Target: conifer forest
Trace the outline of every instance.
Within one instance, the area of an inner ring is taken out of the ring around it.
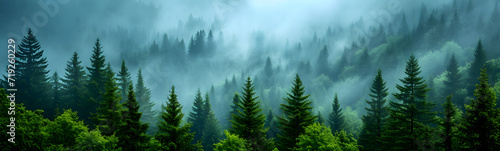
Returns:
[[[75,150],[110,151],[356,151],[500,151],[500,0],[234,0],[0,0],[0,42],[2,54],[0,61],[0,151],[71,151]]]

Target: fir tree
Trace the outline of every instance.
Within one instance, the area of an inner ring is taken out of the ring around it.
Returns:
[[[252,81],[250,77],[248,77],[244,85],[241,98],[241,104],[237,105],[243,110],[238,110],[238,114],[233,114],[233,119],[231,122],[232,126],[231,133],[238,135],[242,138],[247,139],[250,150],[270,150],[274,149],[274,143],[270,140],[266,140],[266,133],[267,129],[264,129],[264,123],[265,117],[261,113],[260,101],[257,101],[258,96],[255,96],[255,88]]]
[[[201,139],[203,135],[203,130],[205,125],[206,117],[207,119],[204,107],[204,102],[199,89],[198,90],[195,97],[192,108],[192,112],[189,113],[188,122],[194,126],[189,127],[191,131],[194,132],[194,136],[193,143],[195,143]]]
[[[157,118],[157,111],[153,110],[153,106],[155,105],[151,100],[151,93],[149,89],[145,87],[144,80],[143,78],[141,69],[139,69],[137,77],[138,77],[137,82],[135,89],[136,99],[140,107],[139,108],[139,112],[143,113],[142,114],[140,121],[144,123],[148,123],[150,127],[148,131],[148,132],[151,136],[156,129],[157,131],[157,126],[156,122]]]
[[[99,103],[102,99],[101,94],[105,93],[105,87],[106,87],[105,83],[110,80],[107,80],[105,61],[105,56],[103,55],[103,51],[98,37],[95,44],[93,48],[93,53],[90,59],[91,65],[90,67],[86,67],[89,73],[89,80],[87,84],[88,96],[88,100],[82,103],[82,109],[80,110],[83,120],[88,119],[91,115],[91,113],[95,113],[97,108],[99,107]]]
[[[209,98],[208,92],[205,97],[204,112],[205,110],[206,119],[203,131],[202,141],[203,147],[205,151],[211,151],[214,149],[213,144],[218,143],[221,138],[222,133],[219,127],[219,122],[216,118],[214,113],[211,109],[210,96]]]
[[[426,94],[429,90],[423,79],[424,78],[418,75],[421,73],[417,59],[412,54],[406,65],[406,72],[405,70],[406,77],[399,80],[404,84],[402,85],[397,84],[396,87],[400,93],[393,93],[394,96],[399,102],[390,102],[390,116],[387,125],[384,129],[382,139],[384,146],[394,148],[392,149],[414,150],[418,147],[433,146],[432,142],[424,142],[430,139],[432,132],[428,125],[434,122],[435,113],[429,110],[435,105],[426,101]]]
[[[450,95],[446,98],[446,102],[442,105],[444,108],[444,113],[443,111],[444,118],[440,125],[442,127],[443,135],[444,133],[443,139],[444,137],[443,145],[442,145],[445,151],[450,151],[455,150],[457,149],[455,144],[454,141],[456,137],[456,133],[457,121],[456,117],[457,113],[457,109],[455,105],[452,102],[452,95]]]
[[[474,94],[477,99],[471,101],[470,105],[466,105],[466,114],[461,123],[459,128],[461,135],[459,139],[460,147],[463,150],[497,150],[500,146],[499,136],[500,132],[500,123],[498,120],[500,117],[500,110],[494,108],[496,105],[496,95],[489,85],[488,78],[486,73],[486,69],[482,69],[480,75],[479,82],[476,86],[476,91],[475,89]]]
[[[61,97],[61,90],[62,84],[60,83],[60,79],[57,72],[54,72],[54,73],[51,79],[52,85],[52,103],[54,103],[54,105],[52,106],[63,107],[64,109],[68,109],[67,104],[62,102],[63,101]],[[54,118],[58,116],[57,114]]]
[[[318,76],[319,75],[323,74],[325,75],[329,75],[328,72],[330,71],[329,66],[328,58],[329,56],[328,49],[327,51],[326,44],[320,52],[319,56],[318,56],[316,72]]]
[[[85,98],[86,90],[84,86],[86,85],[86,77],[85,72],[77,53],[74,51],[73,55],[66,65],[64,78],[60,80],[63,82],[62,87],[62,98],[65,102],[68,108],[71,108],[81,112],[81,115],[84,111],[82,105],[87,101]],[[85,114],[80,116],[86,121],[88,117],[83,116],[89,114]]]
[[[168,98],[167,106],[164,107],[164,110],[161,115],[161,120],[159,124],[159,131],[155,137],[159,142],[161,144],[162,150],[173,150],[178,151],[185,150],[192,150],[191,141],[193,140],[194,134],[190,132],[191,123],[181,126],[182,119],[184,115],[181,111],[182,107],[178,101],[175,92],[175,88],[173,85],[171,88],[170,94]]]
[[[38,40],[34,34],[33,34],[31,29],[28,29],[28,35],[24,37],[19,45],[18,45],[16,53],[16,59],[15,63],[16,71],[14,79],[16,84],[14,87],[18,90],[16,96],[16,103],[24,103],[25,107],[29,110],[42,109],[48,112],[44,115],[52,115],[55,108],[52,103],[49,103],[51,100],[50,92],[51,88],[49,81],[49,79],[47,67],[48,65],[47,58],[43,56],[44,50],[40,50],[41,46]],[[12,88],[9,86],[4,86],[7,88]]]
[[[321,124],[325,124],[325,120],[322,115],[321,112],[318,112],[317,117],[317,121],[316,122]]]
[[[238,113],[244,111],[241,108],[241,99],[240,99],[241,97],[236,91],[232,100],[231,111],[230,110],[228,120],[230,121],[234,120],[233,117],[236,116],[241,116]],[[232,124],[228,125],[230,126],[229,129],[232,129]]]
[[[123,110],[122,114],[124,118],[123,123],[119,128],[116,133],[116,135],[119,139],[118,146],[122,148],[122,150],[127,150],[134,151],[141,150],[148,145],[149,139],[145,132],[148,128],[148,124],[142,124],[140,120],[142,113],[139,112],[139,107],[138,103],[135,98],[135,94],[131,83],[128,87],[128,91],[127,100],[125,103],[126,110]]]
[[[132,82],[129,71],[128,70],[125,64],[125,60],[123,60],[121,65],[121,69],[118,73],[119,86],[121,94],[121,99],[120,103],[125,103],[123,102],[127,101],[127,94],[128,94],[127,90],[129,89],[128,87]]]
[[[101,102],[99,107],[94,115],[94,119],[97,124],[97,128],[101,131],[102,135],[106,136],[110,136],[114,134],[118,128],[122,123],[122,115],[121,113],[123,109],[122,105],[119,102],[121,99],[117,84],[116,84],[114,76],[114,72],[113,72],[108,65],[107,74],[108,80],[105,85],[106,85],[105,92],[102,97],[103,101]]]
[[[294,80],[292,83],[292,89],[290,93],[287,93],[288,97],[283,99],[286,101],[286,104],[281,104],[281,108],[284,113],[284,117],[278,117],[280,125],[279,129],[282,131],[278,135],[279,140],[278,147],[281,150],[290,150],[294,149],[297,142],[297,138],[304,132],[306,127],[312,124],[316,121],[316,116],[311,113],[312,107],[309,105],[313,102],[307,99],[311,96],[309,95],[304,95],[305,89],[300,78],[297,73]]]
[[[467,89],[470,93],[468,94],[473,94],[472,92],[474,89],[474,83],[476,83],[476,79],[480,77],[480,73],[486,62],[486,52],[483,47],[480,39],[477,44],[477,46],[474,51],[474,59],[472,63],[471,64],[469,71],[469,78],[467,81],[468,86]]]
[[[329,115],[328,120],[328,122],[332,131],[332,133],[343,130],[345,126],[345,122],[341,107],[338,99],[337,93],[335,93],[335,96],[332,105],[332,111]]]
[[[366,101],[370,108],[365,108],[367,112],[367,115],[362,116],[363,123],[363,128],[361,131],[360,144],[364,146],[365,149],[370,150],[377,150],[381,142],[380,140],[382,135],[382,129],[384,125],[389,114],[385,106],[386,98],[388,94],[387,90],[386,83],[382,77],[382,71],[379,69],[376,76],[373,81],[369,96],[371,97],[371,101]]]
[[[264,127],[267,128],[268,128],[267,134],[266,135],[268,139],[275,138],[279,130],[277,128],[277,122],[274,117],[275,117],[274,113],[273,113],[272,109],[270,109],[266,117],[266,119]]]
[[[459,74],[458,67],[458,63],[457,63],[455,55],[453,54],[450,59],[450,61],[448,65],[447,64],[446,76],[446,80],[442,82],[445,86],[443,94],[447,96],[448,95],[454,95],[461,85],[461,75]],[[452,98],[452,102],[455,104],[457,104],[460,106],[464,106],[465,102],[463,102],[463,99],[459,99],[459,98],[456,99]]]

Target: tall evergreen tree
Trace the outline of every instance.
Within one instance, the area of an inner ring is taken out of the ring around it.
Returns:
[[[194,126],[190,126],[190,130],[195,133],[194,134],[193,144],[197,142],[198,141],[200,141],[203,135],[203,131],[205,124],[206,119],[206,115],[204,107],[204,102],[199,89],[198,90],[195,97],[192,108],[192,112],[189,113],[188,122]]]
[[[121,69],[118,73],[119,86],[121,94],[121,99],[120,103],[125,103],[126,100],[127,102],[127,98],[128,92],[127,92],[129,88],[128,87],[132,82],[130,75],[130,73],[127,68],[125,64],[125,60],[122,60]]]
[[[266,135],[268,139],[275,138],[279,130],[277,126],[277,121],[275,120],[275,116],[272,110],[273,109],[270,109],[266,117],[266,119],[264,127],[269,129],[268,130],[266,134]]]
[[[68,108],[71,108],[77,111],[80,111],[80,115],[81,119],[88,120],[84,115],[89,115],[87,114],[81,115],[84,113],[83,106],[86,101],[85,97],[86,91],[85,84],[86,86],[86,76],[84,68],[81,64],[81,62],[79,59],[78,55],[75,51],[70,60],[66,63],[65,74],[63,79],[61,79],[63,83],[62,88],[62,98],[65,102]]]
[[[459,74],[458,67],[458,63],[457,63],[455,55],[453,54],[450,59],[448,66],[447,64],[446,75],[446,80],[442,82],[445,86],[443,93],[446,96],[451,95],[455,95],[457,90],[461,87],[461,75]],[[464,106],[465,104],[466,103],[462,100],[464,99],[456,98],[457,99],[452,98],[452,102],[455,104],[457,104],[460,106]]]
[[[404,12],[403,14],[401,23],[398,33],[404,35],[409,33],[409,29],[408,24],[406,20],[406,16]]]
[[[178,101],[175,92],[175,88],[173,85],[171,88],[170,94],[168,98],[167,106],[164,107],[164,110],[161,115],[161,120],[159,124],[159,131],[155,137],[159,142],[161,144],[162,150],[192,150],[191,141],[193,140],[194,134],[189,131],[191,124],[186,124],[181,126],[182,119],[184,115],[181,111],[182,107]]]
[[[407,62],[405,71],[406,77],[399,80],[404,84],[402,85],[397,84],[396,87],[400,93],[393,93],[394,96],[399,102],[390,102],[390,116],[387,125],[384,129],[384,133],[382,135],[382,139],[384,146],[394,148],[392,149],[414,150],[419,147],[428,146],[434,144],[426,144],[431,142],[425,142],[430,139],[430,135],[432,132],[428,125],[434,122],[435,113],[429,110],[435,105],[426,101],[426,94],[429,90],[423,79],[424,78],[418,75],[421,73],[417,60],[413,54]]]
[[[371,101],[366,101],[370,108],[365,108],[368,114],[362,116],[363,123],[363,127],[361,131],[360,144],[364,146],[365,149],[370,150],[377,150],[381,142],[380,140],[382,135],[382,130],[383,126],[386,122],[387,117],[389,114],[385,105],[386,101],[385,97],[386,98],[388,94],[387,90],[386,83],[382,77],[382,71],[379,69],[376,76],[373,81],[369,96],[371,97]]]
[[[313,102],[307,99],[311,96],[309,95],[305,95],[305,89],[300,78],[297,73],[294,80],[292,83],[292,89],[290,93],[287,93],[288,98],[284,98],[286,104],[281,104],[280,108],[284,111],[284,117],[278,117],[280,125],[279,129],[282,131],[278,135],[278,149],[283,150],[292,150],[296,148],[295,144],[297,144],[297,138],[304,132],[306,127],[312,124],[316,121],[316,116],[311,113],[312,107],[309,105]]]
[[[325,120],[322,115],[321,112],[318,112],[317,117],[317,121],[316,122],[321,124],[325,124]]]
[[[109,67],[107,73],[108,80],[105,85],[106,85],[105,92],[102,97],[102,101],[97,109],[97,111],[93,116],[95,123],[97,123],[97,128],[101,131],[102,135],[109,136],[113,135],[122,123],[122,114],[123,107],[119,102],[121,99],[117,84],[114,77],[114,73]]]
[[[337,94],[336,92],[335,95],[332,105],[332,113],[331,111],[328,118],[328,122],[332,131],[332,133],[338,132],[344,129],[345,125],[345,120],[342,111],[342,107],[341,109]]]
[[[206,47],[206,51],[208,54],[208,56],[213,56],[216,52],[215,53],[216,49],[216,45],[213,35],[212,30],[210,30],[207,37]]]
[[[151,100],[151,93],[149,89],[145,86],[143,77],[141,69],[139,69],[137,77],[137,83],[135,89],[136,99],[138,103],[139,107],[139,112],[143,113],[142,114],[140,121],[144,123],[148,123],[150,127],[148,131],[148,133],[152,135],[153,131],[157,130],[157,121],[156,123],[157,117],[157,111],[153,110],[153,106],[155,105]]]
[[[59,108],[62,107],[63,109],[67,109],[66,105],[67,104],[62,102],[61,94],[61,90],[62,84],[60,83],[60,79],[57,72],[54,72],[54,73],[51,79],[52,89],[52,100],[53,106],[57,107],[56,112],[58,112]],[[54,119],[59,115],[54,114]]]
[[[461,150],[496,150],[500,147],[500,143],[499,139],[500,135],[500,123],[498,119],[500,119],[500,110],[494,108],[496,105],[496,100],[497,98],[495,92],[491,88],[488,82],[488,78],[486,73],[486,69],[482,69],[480,78],[478,78],[479,82],[476,86],[476,91],[475,89],[474,94],[477,99],[471,101],[470,105],[466,105],[466,114],[461,123],[459,129],[461,133],[459,140]]]
[[[476,83],[476,79],[480,77],[480,73],[485,64],[487,59],[486,56],[486,52],[483,47],[481,41],[482,40],[479,40],[476,47],[474,51],[474,59],[472,63],[471,64],[469,71],[469,78],[467,81],[467,92],[468,90],[471,97],[472,97],[473,92],[472,92],[474,89],[474,84]]]
[[[240,116],[239,113],[239,112],[243,111],[241,107],[241,99],[240,99],[241,97],[236,91],[232,100],[231,111],[230,110],[228,120],[230,121],[234,120],[233,118],[236,114],[236,116]],[[229,129],[232,129],[232,124],[230,124],[229,127]]]
[[[148,128],[148,124],[143,124],[140,120],[142,113],[139,112],[139,107],[138,103],[135,98],[135,94],[131,83],[128,87],[127,85],[128,91],[127,100],[125,103],[126,110],[122,110],[122,114],[124,118],[123,120],[123,124],[121,124],[116,132],[116,136],[118,137],[119,141],[117,146],[124,150],[133,151],[142,150],[148,145],[149,139],[145,132]]]
[[[238,135],[242,138],[247,139],[250,150],[270,150],[274,149],[274,143],[270,140],[266,140],[266,133],[267,129],[264,129],[264,122],[265,118],[263,114],[259,113],[261,112],[260,101],[257,101],[258,96],[255,96],[255,88],[252,81],[250,77],[248,77],[244,85],[241,98],[241,104],[237,105],[243,110],[238,110],[238,114],[233,114],[233,119],[231,122],[232,126],[231,133]]]
[[[16,103],[24,103],[25,107],[29,110],[42,109],[46,111],[44,115],[51,115],[56,107],[51,102],[50,104],[51,98],[50,93],[51,87],[49,81],[49,79],[47,67],[48,65],[47,58],[43,56],[44,50],[40,50],[41,46],[38,40],[34,34],[33,34],[31,29],[28,29],[28,35],[24,37],[19,45],[18,45],[16,53],[16,59],[15,63],[16,71],[14,79],[16,84],[14,87],[18,90],[16,96]],[[10,86],[4,86],[10,88]]]
[[[455,105],[452,102],[452,95],[450,95],[446,98],[446,102],[442,105],[444,108],[444,113],[443,111],[444,118],[440,125],[442,128],[443,134],[444,134],[443,138],[444,138],[442,146],[443,147],[445,151],[448,151],[457,150],[456,145],[457,144],[454,144],[456,136],[457,130],[457,121],[456,117],[457,113],[457,109]]]
[[[203,131],[202,142],[203,147],[205,151],[212,151],[214,148],[213,144],[217,143],[222,138],[222,134],[221,130],[219,126],[219,122],[216,118],[214,113],[211,108],[210,98],[208,94],[208,92],[205,97],[205,101],[204,108],[206,116],[206,119]]]
[[[327,51],[326,44],[321,51],[318,57],[318,58],[316,66],[317,66],[316,71],[317,75],[322,75],[320,74],[328,75],[329,70],[330,72],[328,59],[329,55],[328,50]]]
[[[93,48],[93,53],[90,58],[91,66],[87,68],[89,75],[89,80],[87,84],[88,96],[88,100],[82,103],[82,108],[80,111],[83,120],[87,119],[91,117],[91,113],[95,113],[97,108],[99,107],[99,103],[102,99],[102,94],[105,93],[105,89],[106,85],[104,84],[108,81],[107,76],[105,62],[105,56],[103,55],[103,51],[98,37]]]

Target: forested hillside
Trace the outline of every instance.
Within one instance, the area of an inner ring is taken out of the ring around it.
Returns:
[[[0,97],[1,150],[227,150],[498,150],[500,146],[500,111],[498,102],[500,94],[500,9],[496,0],[452,0],[435,2],[430,0],[416,1],[395,0],[342,2],[336,1],[280,1],[266,2],[258,1],[188,0],[184,2],[128,1],[111,0],[102,3],[82,1],[55,2],[45,9],[44,5],[23,1],[0,2],[21,10],[19,14],[0,15],[0,20],[16,20],[39,11],[50,16],[44,26],[37,25],[40,18],[33,17],[34,26],[13,22],[0,29],[0,34],[8,35],[0,40],[15,44],[15,60],[5,60],[1,63],[15,66],[6,68],[1,81]],[[22,25],[22,32],[16,33]],[[133,9],[139,13],[129,13]]]

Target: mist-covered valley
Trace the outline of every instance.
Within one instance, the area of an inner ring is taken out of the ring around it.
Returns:
[[[89,109],[82,105],[59,105],[55,102],[69,104],[64,98],[71,71],[69,70],[76,52],[83,68],[81,87],[86,88],[78,100],[101,101],[91,96],[94,71],[96,48],[102,51],[104,73],[112,70],[122,103],[126,101],[128,84],[121,84],[124,77],[129,79],[139,97],[138,74],[140,69],[143,80],[143,98],[150,98],[148,121],[140,120],[149,124],[148,134],[153,135],[159,131],[158,119],[171,96],[171,87],[174,86],[183,114],[181,125],[188,124],[196,106],[198,93],[211,101],[211,108],[221,130],[232,129],[233,98],[235,94],[245,95],[245,82],[249,76],[255,87],[255,95],[260,103],[260,113],[267,117],[271,112],[277,118],[267,118],[265,122],[280,121],[279,116],[287,117],[289,113],[279,104],[286,104],[286,98],[293,93],[293,82],[298,74],[303,83],[305,95],[310,95],[310,114],[317,116],[321,115],[327,127],[335,108],[334,98],[337,94],[345,123],[343,129],[359,142],[364,133],[364,119],[372,105],[366,102],[373,99],[373,82],[380,68],[387,91],[385,106],[400,100],[397,94],[405,94],[396,85],[409,86],[403,82],[408,73],[411,56],[415,57],[420,67],[418,75],[427,89],[419,99],[435,105],[427,110],[435,113],[436,118],[442,118],[446,96],[453,95],[452,101],[463,115],[467,113],[465,104],[470,104],[472,99],[476,99],[474,92],[478,83],[480,68],[485,68],[492,90],[496,95],[500,95],[500,50],[500,11],[496,0],[475,1],[469,0],[417,1],[405,0],[357,1],[319,0],[310,1],[290,0],[254,1],[232,0],[192,0],[176,1],[138,0],[122,1],[118,0],[96,1],[60,0],[20,1],[0,1],[0,18],[1,22],[0,41],[14,39],[18,45],[28,36],[29,27],[39,43],[47,64],[45,76],[49,87],[37,87],[36,89],[46,89],[47,100],[19,100],[15,103],[24,103],[28,110],[44,109],[44,117],[54,121],[57,107],[65,106],[73,109],[89,128],[93,128],[91,120],[82,117],[89,117],[100,109]],[[105,96],[108,88],[96,81],[96,93]],[[279,141],[280,128],[270,126],[266,123],[267,127]],[[450,72],[457,73],[457,80],[450,83]],[[483,50],[484,55],[478,60],[478,49]],[[55,94],[60,94],[62,99],[55,101]],[[26,89],[35,89],[33,85],[26,84]],[[54,83],[60,83],[61,88],[54,88]],[[7,66],[8,61],[1,61],[0,65]],[[25,99],[37,99],[36,94]],[[104,71],[109,62],[110,70]],[[451,67],[452,58],[457,60]],[[59,79],[54,80],[56,71]],[[435,122],[429,127],[437,127]],[[480,62],[485,66],[476,66]]]

